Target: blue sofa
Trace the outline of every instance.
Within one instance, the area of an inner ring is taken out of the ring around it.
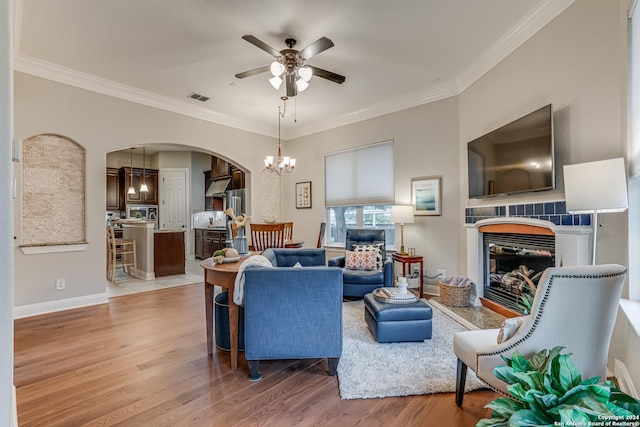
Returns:
[[[387,259],[385,245],[385,231],[377,229],[347,229],[346,234],[345,249],[352,251],[355,245],[365,245],[378,244],[382,243],[382,250],[383,268],[380,270],[354,270],[345,268],[345,256],[341,256],[330,259],[328,265],[338,267],[343,270],[344,296],[353,297],[362,297],[379,287],[393,287],[393,267],[391,259]]]
[[[260,360],[314,358],[329,358],[329,375],[335,375],[342,349],[342,269],[326,267],[326,255],[324,249],[267,249],[261,254],[271,261],[274,268],[259,266],[250,266],[245,269],[244,299],[245,357],[248,362],[251,380],[256,381],[262,378],[259,367]],[[293,267],[298,261],[303,267]]]

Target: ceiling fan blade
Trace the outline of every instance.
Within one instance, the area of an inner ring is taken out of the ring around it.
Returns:
[[[269,71],[270,67],[271,66],[265,66],[263,67],[262,67],[246,71],[235,75],[236,78],[240,79],[248,77],[265,72]]]
[[[334,46],[334,44],[331,40],[326,37],[322,37],[313,43],[303,49],[299,51],[299,55],[302,59],[307,60],[316,55]]]
[[[319,77],[329,80],[336,83],[341,84],[346,80],[346,77],[332,72],[315,67],[316,66],[306,65],[313,70],[313,75]]]
[[[250,43],[263,50],[271,55],[275,57],[277,57],[281,56],[280,52],[258,39],[255,36],[251,35],[245,35],[241,37]]]
[[[297,88],[295,80],[295,76],[292,74],[287,74],[286,77],[286,95],[289,97],[293,97],[297,95]]]

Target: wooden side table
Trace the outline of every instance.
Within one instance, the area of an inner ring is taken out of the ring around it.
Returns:
[[[404,278],[407,276],[407,266],[409,267],[409,271],[411,274],[411,264],[420,264],[419,292],[419,296],[423,298],[423,282],[424,264],[422,256],[418,256],[402,255],[395,252],[392,256],[392,260],[394,264],[394,277],[395,275],[395,263],[399,261],[402,265],[402,270]]]

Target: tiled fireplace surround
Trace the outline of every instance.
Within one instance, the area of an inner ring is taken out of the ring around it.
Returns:
[[[566,212],[566,205],[564,201],[521,203],[513,204],[477,207],[470,207],[465,209],[465,223],[467,243],[467,275],[476,285],[474,301],[475,306],[481,305],[480,299],[484,294],[484,247],[481,226],[501,224],[509,224],[541,227],[551,230],[555,236],[555,257],[557,266],[565,266],[589,264],[591,251],[590,240],[592,232],[591,223],[592,219],[590,214],[573,215]]]

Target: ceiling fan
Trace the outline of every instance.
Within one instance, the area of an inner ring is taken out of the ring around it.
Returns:
[[[273,76],[269,81],[277,91],[284,80],[286,84],[286,95],[291,98],[306,89],[309,81],[313,75],[341,84],[346,80],[344,76],[304,63],[314,56],[334,46],[334,42],[324,36],[300,51],[294,49],[297,42],[294,38],[288,38],[284,41],[288,48],[278,51],[252,35],[243,35],[243,39],[275,57],[275,61],[269,66],[262,67],[236,74],[236,78],[241,79],[265,72],[270,71]]]

